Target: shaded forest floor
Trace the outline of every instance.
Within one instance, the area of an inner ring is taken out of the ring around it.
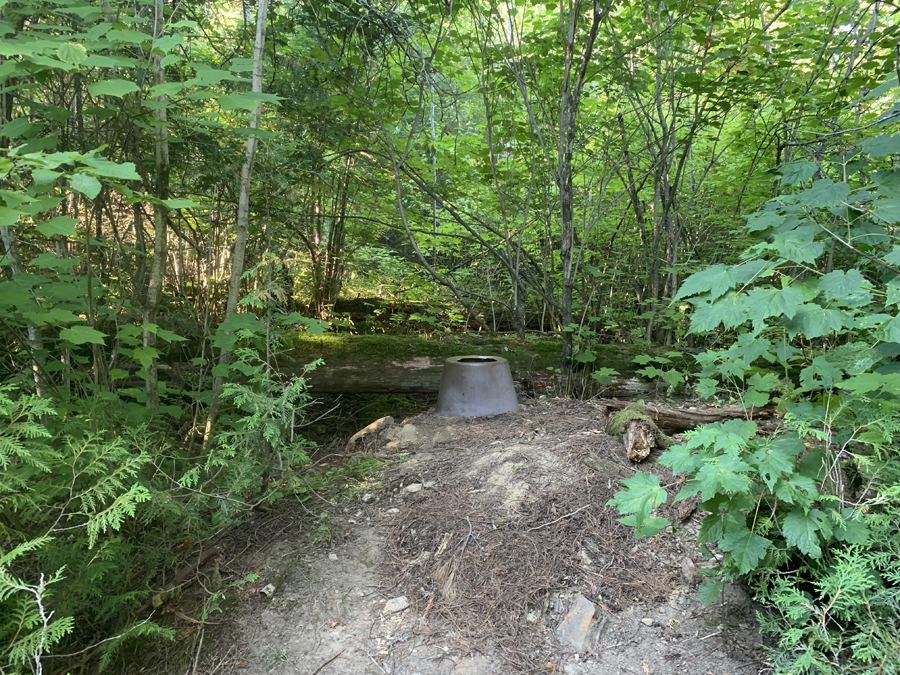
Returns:
[[[168,664],[164,672],[259,675],[301,674],[486,675],[490,673],[535,673],[664,675],[672,672],[753,675],[768,672],[754,616],[756,608],[741,587],[729,586],[723,598],[704,610],[696,599],[695,569],[711,564],[695,550],[700,516],[688,510],[664,509],[676,527],[657,537],[635,541],[632,530],[616,522],[617,512],[604,505],[617,489],[616,479],[634,475],[621,443],[602,432],[606,421],[598,406],[589,402],[550,399],[529,401],[516,413],[490,418],[442,418],[423,413],[363,441],[357,452],[402,456],[338,506],[309,502],[262,515],[229,534],[218,567],[230,589],[221,613],[202,623],[200,597],[187,594],[167,607],[166,619],[178,630],[178,640],[154,661]],[[655,463],[659,450],[639,467],[672,483],[668,469]],[[589,607],[588,615],[578,615],[578,607]]]

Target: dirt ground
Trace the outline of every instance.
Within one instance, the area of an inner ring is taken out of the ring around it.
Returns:
[[[184,617],[178,637],[192,657],[187,675],[379,675],[473,675],[533,673],[661,675],[679,673],[754,675],[769,672],[760,644],[753,603],[739,586],[728,587],[722,599],[705,609],[697,602],[694,569],[711,565],[695,548],[700,515],[683,510],[662,513],[677,525],[657,537],[635,541],[632,530],[616,522],[617,513],[604,505],[617,489],[616,479],[649,470],[672,482],[669,470],[655,463],[659,450],[637,468],[627,460],[621,443],[602,432],[606,421],[597,404],[556,399],[526,401],[518,412],[493,418],[445,418],[423,413],[360,443],[357,451],[398,456],[366,490],[327,512],[328,545],[312,543],[308,518],[301,529],[289,514],[275,512],[251,523],[226,548],[218,565],[226,587],[232,588],[225,610],[202,623],[173,606]],[[586,615],[565,617],[578,606],[589,608]]]

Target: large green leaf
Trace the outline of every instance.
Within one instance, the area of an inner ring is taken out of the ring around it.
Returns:
[[[821,231],[817,225],[807,225],[798,227],[786,232],[774,234],[770,243],[766,244],[766,248],[770,249],[785,259],[800,263],[814,263],[819,256],[824,252],[823,242],[815,240],[815,235]]]
[[[756,433],[757,427],[754,422],[745,420],[735,419],[720,423],[705,424],[689,436],[686,445],[690,448],[697,448],[708,447],[720,452],[729,452],[735,455],[739,454],[743,448]]]
[[[885,199],[881,199],[876,202],[874,212],[875,216],[886,223],[893,224],[900,222],[900,197]]]
[[[74,326],[60,330],[60,338],[77,345],[88,343],[99,344],[104,344],[105,334],[88,326]]]
[[[102,157],[96,156],[89,156],[83,160],[87,165],[91,167],[93,173],[100,176],[122,180],[140,180],[140,176],[136,171],[135,165],[131,162],[127,162],[119,164]]]
[[[92,199],[96,198],[102,187],[100,182],[92,175],[82,173],[78,173],[73,175],[70,181],[71,188],[87,196]]]
[[[802,385],[801,391],[808,391],[832,387],[841,377],[841,373],[839,369],[832,364],[825,356],[819,355],[814,358],[809,366],[802,369],[800,373],[800,381]]]
[[[846,271],[836,270],[829,273],[819,279],[819,289],[824,292],[827,299],[840,304],[849,306],[869,304],[872,300],[872,295],[868,289],[872,286],[858,270],[852,269]]]
[[[806,181],[813,177],[818,169],[817,165],[811,162],[805,161],[799,161],[782,165],[778,170],[781,175],[781,185],[786,186],[792,186]]]
[[[759,561],[764,558],[768,547],[772,541],[754,533],[745,527],[731,532],[727,532],[719,543],[719,547],[723,550],[731,553],[741,573],[746,574],[757,568]]]
[[[782,474],[789,474],[793,472],[793,457],[805,448],[801,440],[794,434],[785,434],[768,443],[750,456],[750,463],[755,464],[760,476],[771,491],[775,484]]]
[[[774,210],[765,210],[753,214],[747,217],[747,223],[746,227],[748,231],[753,232],[763,231],[772,227],[779,225],[785,221],[785,216]]]
[[[860,147],[868,154],[874,157],[881,157],[890,154],[900,154],[900,134],[891,136],[884,135],[871,139],[867,139],[860,142]]]
[[[833,530],[833,535],[836,540],[860,546],[866,544],[871,533],[863,520],[862,514],[857,510],[852,508],[843,508],[839,512],[833,511],[829,513]]]
[[[794,318],[785,325],[792,336],[801,333],[810,339],[824,336],[840,330],[844,324],[845,314],[839,310],[831,309],[826,309],[814,303],[808,303],[800,307]]]
[[[676,300],[695,295],[710,293],[710,299],[714,300],[735,286],[735,274],[732,267],[718,264],[706,268],[689,276],[682,284],[675,298]]]
[[[731,455],[726,454],[718,457],[713,461],[706,462],[696,473],[696,479],[699,484],[701,495],[704,501],[719,493],[744,492],[748,491],[751,485],[751,481],[747,474],[751,468],[746,462]]]
[[[660,485],[658,476],[638,472],[634,477],[620,481],[626,487],[608,501],[606,505],[616,507],[621,514],[634,514],[627,519],[621,519],[626,524],[636,527],[635,537],[650,536],[657,532],[668,523],[663,519],[654,519],[650,522],[646,522],[651,511],[666,502],[666,491]]]
[[[849,186],[843,182],[835,182],[830,179],[822,179],[814,182],[811,188],[799,194],[800,202],[808,206],[816,208],[828,208],[838,205],[846,199],[849,193]]]
[[[774,292],[764,310],[764,316],[782,316],[788,319],[792,319],[796,314],[803,302],[803,294],[794,286],[788,286]]]
[[[658,461],[662,465],[670,467],[674,473],[688,473],[699,467],[702,461],[699,455],[692,452],[690,448],[684,444],[679,444],[671,447],[661,455]]]
[[[702,583],[698,591],[698,598],[703,606],[703,607],[707,607],[713,603],[721,594],[724,587],[723,581],[719,580],[707,580]]]
[[[140,89],[134,82],[122,79],[113,79],[93,83],[87,86],[89,93],[93,96],[102,96],[123,97]]]
[[[87,53],[85,47],[79,43],[69,42],[61,46],[56,50],[56,54],[59,59],[66,63],[75,65],[84,62],[87,57]]]
[[[795,508],[786,515],[782,523],[782,531],[788,544],[799,548],[802,553],[814,558],[819,558],[822,554],[820,543],[819,532],[827,538],[831,536],[832,528],[825,514],[817,509]]]

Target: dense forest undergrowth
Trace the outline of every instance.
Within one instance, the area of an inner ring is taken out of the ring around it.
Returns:
[[[725,580],[743,576],[770,610],[764,626],[780,637],[772,663],[782,673],[896,673],[900,668],[900,472],[895,437],[900,427],[900,251],[895,228],[900,219],[900,58],[896,7],[882,2],[642,2],[497,0],[204,2],[54,0],[0,5],[0,673],[85,672],[120,667],[136,644],[172,636],[147,616],[177,568],[225,528],[310,488],[310,447],[302,426],[319,418],[304,378],[320,361],[369,341],[370,349],[440,357],[464,344],[502,349],[502,331],[554,377],[555,394],[572,397],[636,372],[666,393],[688,392],[716,402],[777,406],[785,427],[769,438],[747,420],[701,428],[661,459],[685,480],[680,498],[699,495],[706,512],[700,545],[719,551],[721,564],[701,588],[703,601],[714,600]],[[665,486],[639,472],[613,501],[639,537],[660,532]],[[280,367],[292,348],[314,358],[287,372]]]

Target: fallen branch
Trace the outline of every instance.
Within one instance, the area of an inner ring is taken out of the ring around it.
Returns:
[[[343,654],[343,650],[342,650],[321,664],[317,669],[310,674],[312,675],[316,675],[326,666]]]
[[[174,615],[181,619],[197,625],[221,625],[225,623],[220,621],[215,622],[213,621],[207,621],[195,619],[183,613],[178,610],[171,610]]]
[[[529,531],[533,531],[538,530],[570,517],[587,508],[591,505],[587,504],[572,512],[562,516],[554,520],[535,527],[529,528]]]

